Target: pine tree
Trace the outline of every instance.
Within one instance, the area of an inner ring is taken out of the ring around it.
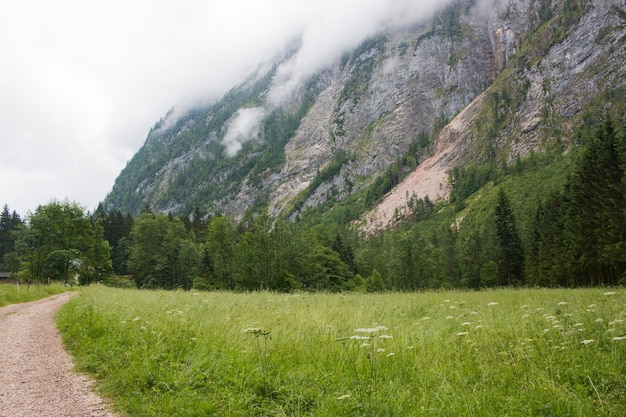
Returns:
[[[574,285],[571,281],[569,254],[564,241],[565,220],[568,207],[567,192],[562,193],[556,193],[548,198],[545,203],[539,205],[536,212],[534,223],[532,227],[532,234],[530,246],[527,252],[526,267],[527,284],[553,287]]]
[[[19,215],[14,210],[11,215],[8,205],[5,205],[0,215],[0,267],[3,267],[4,256],[14,251],[16,238],[14,233],[17,229],[23,223]]]
[[[523,283],[523,275],[524,255],[521,242],[517,228],[516,221],[507,196],[501,187],[498,196],[498,201],[495,210],[496,232],[498,244],[499,259],[499,265],[500,285],[518,285]]]
[[[612,122],[608,119],[591,141],[576,169],[569,191],[571,199],[566,221],[566,237],[571,255],[571,268],[575,281],[575,285],[617,284],[625,263],[624,247],[626,223],[624,209],[626,202],[623,190],[624,171],[620,164],[616,132]]]

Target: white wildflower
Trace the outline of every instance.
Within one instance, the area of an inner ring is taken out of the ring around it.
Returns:
[[[464,332],[459,332],[455,335],[458,336],[462,336],[467,335],[470,333],[466,331]]]
[[[482,325],[478,325],[474,328],[477,329],[481,329],[484,327]]]
[[[388,335],[384,334],[385,335],[381,335],[380,334],[379,339],[392,339],[393,337],[392,335]]]
[[[385,349],[383,348],[379,348],[375,351],[378,353],[384,353],[385,351]]]
[[[576,323],[572,326],[575,327],[582,327],[585,325],[582,323]]]
[[[558,305],[562,305],[561,306],[569,304],[566,302],[562,301],[558,303]]]
[[[598,304],[592,304],[588,306],[588,309],[592,309],[598,306],[596,305]]]
[[[390,357],[395,355],[395,352],[391,352],[387,354],[386,357]]]
[[[460,326],[471,326],[471,322],[464,322],[460,324],[462,325]]]
[[[256,336],[268,336],[271,332],[272,331],[261,329],[263,328],[254,327],[256,328],[247,328],[242,331],[244,333],[250,333]]]
[[[358,347],[363,348],[370,346],[370,344],[368,343],[363,343]]]
[[[446,317],[446,320],[454,319],[454,317],[449,315]]]
[[[254,333],[259,332],[263,329],[256,327],[250,327],[252,328],[247,328],[241,331],[244,333]]]
[[[607,296],[611,296],[616,294],[616,292],[612,291],[607,292],[603,293],[603,295]]]
[[[593,339],[586,339],[588,340],[584,340],[580,342],[580,343],[584,345],[588,345],[596,341]]]
[[[339,400],[339,401],[351,398],[351,395],[349,394],[346,394],[342,395],[338,397],[337,396],[337,400]]]
[[[626,340],[626,336],[620,336],[616,337],[613,337],[612,340],[617,341]]]
[[[443,303],[448,303],[451,301],[449,299],[445,299],[444,301],[443,299]]]
[[[410,350],[414,349],[414,346],[409,346],[406,348]]]
[[[490,302],[489,301],[488,306],[495,306],[499,303],[495,302]]]
[[[381,331],[385,331],[389,329],[388,328],[384,326],[376,326],[378,327],[368,328],[361,328],[355,329],[355,332],[360,333],[373,333]]]
[[[370,340],[370,336],[369,336],[354,335],[349,338],[352,340]]]
[[[604,320],[602,318],[598,318],[594,321],[597,323],[602,323]]]

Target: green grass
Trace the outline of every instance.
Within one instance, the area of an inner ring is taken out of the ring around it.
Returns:
[[[95,375],[100,392],[110,399],[121,416],[406,416],[410,415],[431,416],[557,416],[626,415],[626,293],[623,289],[531,290],[501,290],[478,292],[430,292],[411,294],[318,294],[150,292],[91,286],[64,306],[57,318],[67,346],[75,356],[79,368]],[[370,333],[356,329],[383,327]]]
[[[51,295],[57,294],[68,291],[68,288],[60,284],[46,285],[41,285],[38,287],[35,285],[31,285],[29,289],[25,284],[19,286],[12,284],[0,284],[0,307],[7,305],[35,300],[47,297]]]

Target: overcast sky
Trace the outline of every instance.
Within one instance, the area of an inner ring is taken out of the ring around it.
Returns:
[[[0,0],[0,206],[7,204],[23,216],[54,199],[74,201],[92,212],[111,189],[116,177],[143,143],[150,128],[173,107],[184,108],[201,101],[213,101],[242,80],[261,64],[270,61],[295,40],[301,40],[301,51],[280,69],[275,93],[279,95],[383,27],[406,23],[427,17],[446,0],[104,0]]]

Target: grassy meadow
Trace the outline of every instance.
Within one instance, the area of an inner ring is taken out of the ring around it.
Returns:
[[[80,369],[96,376],[98,391],[110,400],[119,416],[578,416],[626,416],[626,291],[622,289],[507,289],[478,292],[441,292],[374,294],[179,292],[127,290],[91,285],[63,307],[56,318],[65,341]]]
[[[14,284],[0,284],[0,307],[11,304],[33,301],[39,299],[47,297],[51,295],[57,294],[68,291],[68,288],[60,284],[44,285],[37,286],[32,284],[29,289],[26,285],[18,286]]]

